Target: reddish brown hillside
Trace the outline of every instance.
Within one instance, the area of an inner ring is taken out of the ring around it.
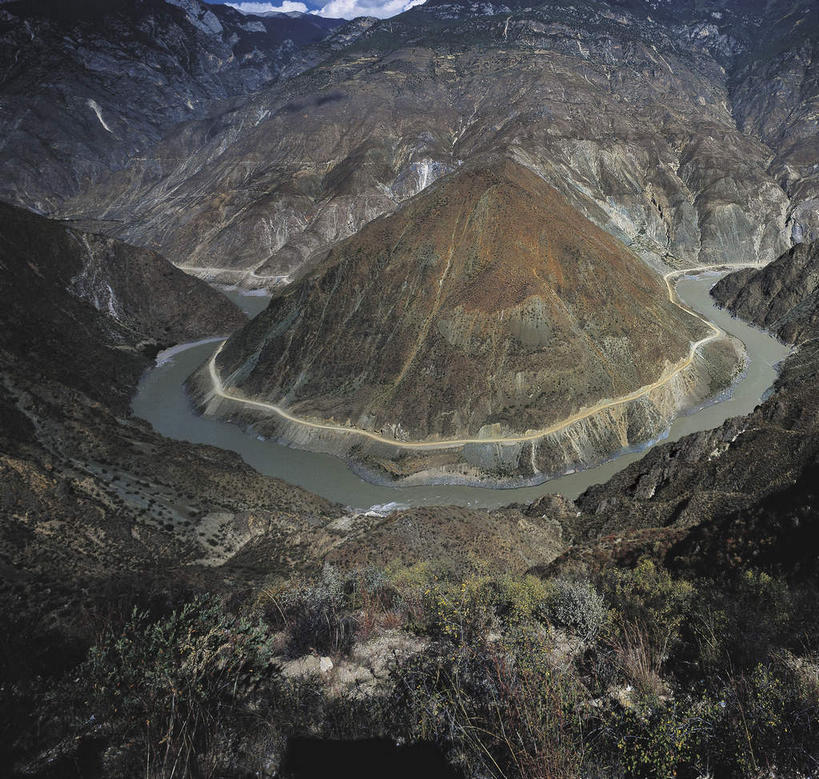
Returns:
[[[485,424],[500,422],[507,431],[540,428],[604,397],[616,397],[658,379],[665,365],[686,356],[690,341],[702,336],[701,325],[668,301],[665,282],[616,240],[584,218],[557,192],[531,171],[505,159],[490,166],[465,168],[426,190],[393,215],[376,221],[332,250],[322,267],[272,302],[269,310],[232,338],[220,358],[219,368],[226,381],[250,395],[281,403],[295,413],[347,422],[375,431],[397,425],[412,438],[474,434]]]

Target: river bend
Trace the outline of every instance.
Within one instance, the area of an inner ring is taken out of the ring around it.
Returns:
[[[185,379],[211,356],[221,339],[182,344],[158,355],[156,366],[144,375],[131,405],[136,416],[148,421],[159,433],[175,439],[208,444],[237,452],[252,468],[356,509],[382,511],[397,507],[446,504],[494,509],[512,502],[529,503],[545,494],[560,493],[572,499],[592,485],[607,481],[612,475],[644,455],[655,442],[619,454],[603,464],[547,481],[537,486],[498,489],[470,486],[436,485],[406,487],[373,484],[361,479],[344,461],[330,455],[299,450],[260,437],[229,422],[197,415],[184,389]],[[765,396],[777,376],[776,366],[791,350],[767,333],[732,317],[729,313],[716,307],[708,292],[722,273],[708,273],[683,277],[675,284],[679,299],[721,329],[744,342],[749,358],[745,372],[729,390],[677,418],[662,441],[674,441],[688,434],[717,427],[728,418],[748,414]],[[264,296],[243,294],[235,290],[225,292],[252,317],[264,309],[268,301]]]

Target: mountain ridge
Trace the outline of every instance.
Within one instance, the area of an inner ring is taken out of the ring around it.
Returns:
[[[114,220],[107,228],[132,241],[157,248],[199,275],[254,287],[291,282],[327,249],[465,162],[489,154],[510,154],[560,190],[586,216],[627,244],[659,268],[776,258],[796,237],[812,235],[818,182],[809,162],[793,152],[792,139],[819,137],[810,117],[817,99],[815,42],[810,36],[779,51],[776,46],[814,25],[812,10],[796,1],[791,23],[771,20],[772,41],[763,40],[761,29],[767,17],[736,10],[716,20],[706,10],[679,12],[669,23],[607,3],[586,2],[577,7],[563,2],[507,13],[491,5],[489,16],[472,4],[419,6],[395,18],[370,25],[352,42],[309,71],[265,89],[231,110],[186,126],[121,173],[99,180],[89,192],[63,207],[71,215]],[[750,55],[764,45],[772,50],[759,63]],[[781,80],[793,85],[786,95],[774,89]]]

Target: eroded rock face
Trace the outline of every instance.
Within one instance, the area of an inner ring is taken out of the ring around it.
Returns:
[[[762,270],[747,270],[724,278],[713,289],[712,294],[720,303],[738,316],[776,333],[787,343],[799,343],[819,335],[819,241],[797,245]]]
[[[350,48],[341,48],[313,70],[263,90],[246,101],[179,129],[146,155],[61,208],[84,217],[108,219],[106,229],[156,249],[203,274],[258,287],[292,281],[332,245],[466,161],[487,153],[511,153],[565,194],[582,213],[653,262],[677,265],[774,259],[811,226],[815,207],[809,159],[799,157],[794,142],[815,131],[811,41],[801,33],[813,24],[810,4],[795,1],[785,18],[761,4],[664,5],[558,2],[535,8],[464,3],[426,4],[388,21],[371,24]],[[785,96],[779,86],[784,73],[793,82]]]
[[[376,221],[333,250],[317,272],[272,301],[267,311],[228,342],[217,363],[226,383],[253,397],[284,404],[294,414],[336,420],[370,430],[393,430],[398,439],[478,437],[488,425],[506,433],[542,428],[604,398],[618,397],[657,379],[665,366],[686,357],[690,343],[706,334],[703,324],[669,301],[665,282],[610,236],[577,213],[561,195],[527,169],[507,160],[487,166],[465,168],[386,218]]]
[[[756,57],[743,57],[737,73],[731,96],[738,125],[743,131],[761,138],[776,154],[768,166],[770,172],[790,198],[787,226],[792,241],[809,243],[819,238],[819,120],[819,24],[814,13],[788,31],[787,46],[776,39]]]
[[[245,95],[278,78],[286,67],[296,71],[311,64],[319,54],[310,47],[332,33],[343,21],[315,17],[250,20],[228,6],[203,4],[200,0],[127,0],[64,2],[57,0],[23,0],[4,3],[0,9],[0,198],[53,213],[64,198],[81,191],[102,174],[125,165],[143,149],[156,143],[174,125],[204,116],[212,102]]]

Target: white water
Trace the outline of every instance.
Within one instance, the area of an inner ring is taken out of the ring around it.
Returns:
[[[572,499],[593,484],[605,482],[615,473],[641,457],[652,444],[644,444],[636,451],[627,451],[598,466],[553,479],[537,486],[499,490],[487,488],[443,485],[396,487],[371,484],[359,478],[342,460],[328,455],[302,451],[260,438],[252,429],[246,431],[230,423],[197,415],[183,389],[185,379],[211,355],[216,346],[212,341],[178,346],[161,354],[162,362],[144,375],[133,402],[134,414],[150,422],[157,431],[171,438],[209,444],[237,452],[257,471],[280,478],[328,498],[363,511],[384,512],[395,506],[439,505],[443,504],[494,508],[514,502],[529,503],[545,494],[560,493]],[[676,290],[683,302],[744,343],[749,354],[749,363],[744,374],[732,388],[707,404],[676,419],[664,440],[676,440],[688,434],[716,427],[728,418],[748,413],[759,403],[776,378],[775,365],[786,357],[790,350],[770,335],[739,320],[715,306],[708,292],[719,274],[703,274],[695,278],[685,277],[677,283]],[[265,307],[267,299],[231,291],[225,293],[252,316]]]

